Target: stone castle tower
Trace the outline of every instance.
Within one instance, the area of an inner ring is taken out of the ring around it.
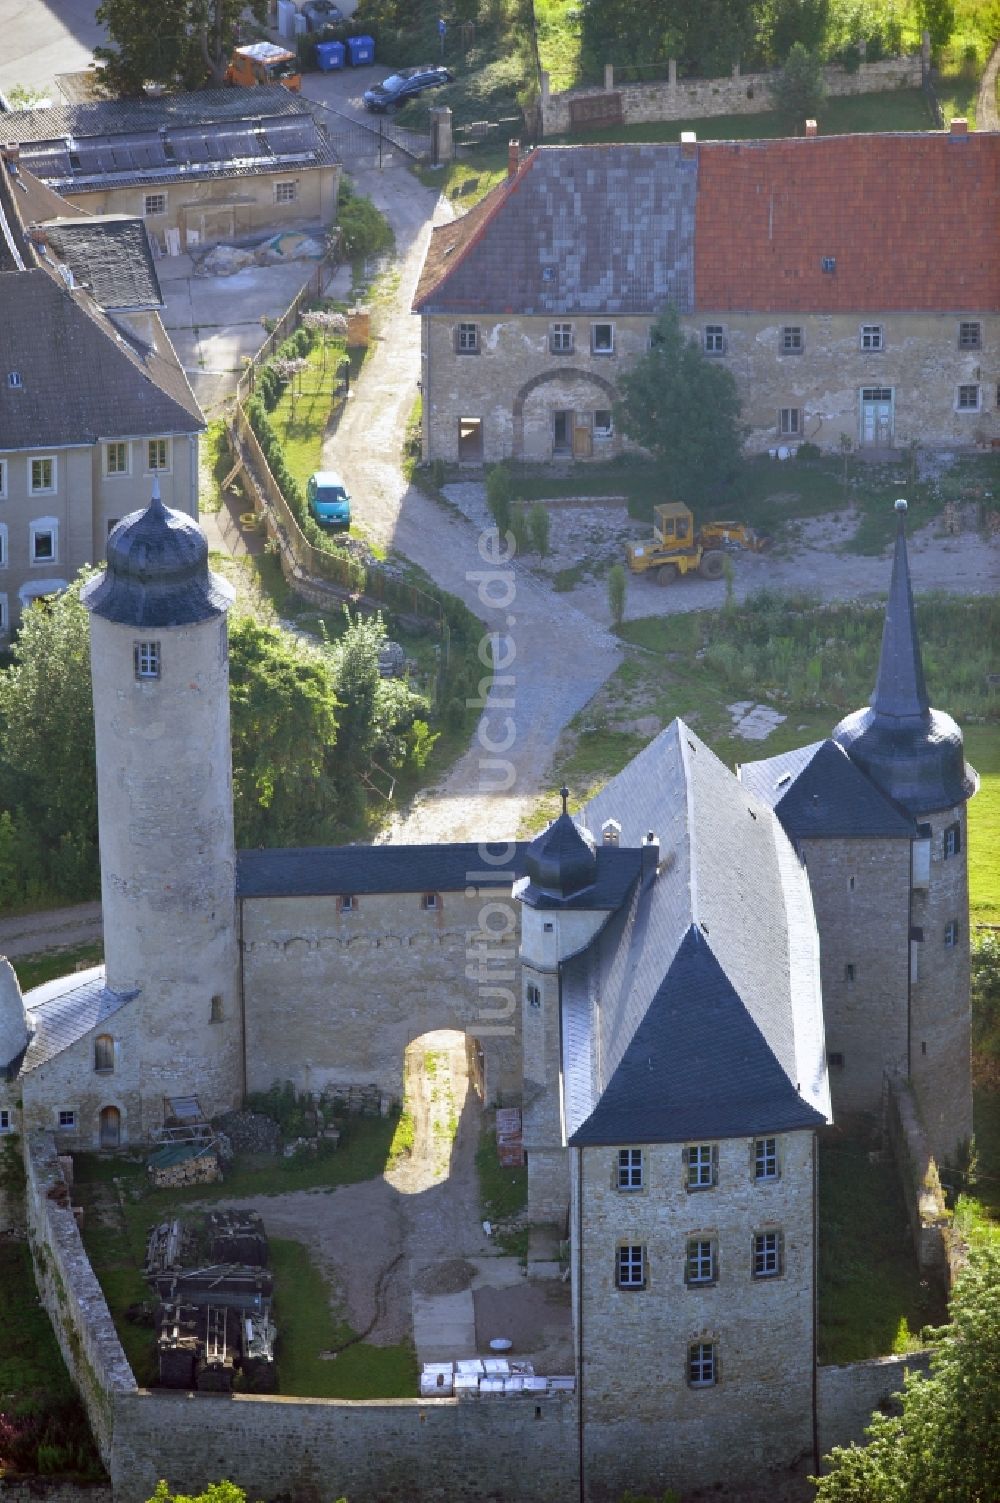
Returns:
[[[226,614],[234,594],[229,584],[208,571],[208,544],[196,521],[163,505],[155,482],[150,506],[123,519],[108,539],[107,570],[86,586],[82,597],[91,615],[91,651],[98,776],[99,822],[107,986],[117,993],[139,990],[139,1089],[145,1133],[162,1121],[164,1096],[196,1095],[206,1115],[236,1105],[243,1087],[235,909],[235,877]]]

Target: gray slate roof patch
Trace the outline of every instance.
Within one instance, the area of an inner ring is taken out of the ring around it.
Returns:
[[[51,253],[56,260],[67,265],[77,283],[88,290],[102,309],[162,308],[163,300],[145,226],[140,218],[120,215],[48,220],[41,227],[45,231]]]
[[[830,738],[773,758],[743,764],[739,771],[741,783],[756,797],[773,808],[789,837],[795,840],[806,838],[913,838],[916,826],[911,816],[889,799],[851,760],[843,749]]]
[[[357,895],[384,893],[464,892],[467,886],[509,889],[522,870],[527,843],[517,842],[510,851],[501,843],[484,847],[475,843],[325,847],[240,851],[237,858],[237,890],[239,898]],[[503,855],[505,859],[495,864],[490,858]]]
[[[17,1073],[23,1076],[59,1054],[111,1017],[138,995],[138,991],[116,993],[105,986],[105,969],[103,965],[86,971],[64,976],[33,989],[25,994],[24,1001],[31,1037]]]

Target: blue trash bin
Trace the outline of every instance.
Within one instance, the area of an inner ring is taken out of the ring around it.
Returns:
[[[374,39],[369,36],[356,36],[348,39],[347,44],[349,65],[354,66],[373,64],[375,59],[375,46]]]
[[[325,72],[343,69],[345,65],[345,45],[339,41],[329,41],[316,44],[316,60],[319,70]]]

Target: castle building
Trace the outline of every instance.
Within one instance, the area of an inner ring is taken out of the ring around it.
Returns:
[[[230,589],[211,573],[198,525],[154,496],[147,509],[127,516],[110,537],[107,568],[84,591],[91,614],[106,965],[21,994],[9,965],[0,966],[0,1132],[45,1128],[65,1149],[147,1143],[163,1123],[165,1098],[194,1095],[207,1115],[237,1104],[245,1090],[288,1078],[306,1092],[365,1081],[398,1098],[407,1043],[434,1027],[464,1030],[486,1098],[522,1103],[531,1218],[569,1232],[578,1401],[574,1455],[588,1501],[742,1479],[813,1462],[816,1428],[817,1132],[835,1116],[880,1112],[885,1091],[912,1086],[935,1156],[953,1158],[971,1135],[965,802],[977,786],[954,721],[930,707],[923,679],[901,509],[878,674],[871,706],[843,719],[827,741],[730,771],[682,720],[671,723],[580,812],[562,814],[530,844],[356,847],[234,852],[226,636]]]

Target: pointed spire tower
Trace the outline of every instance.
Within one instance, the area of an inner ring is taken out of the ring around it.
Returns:
[[[965,763],[961,730],[951,717],[930,707],[925,682],[915,619],[905,534],[906,500],[895,501],[898,522],[894,558],[876,685],[869,707],[850,714],[834,728],[832,735],[853,761],[883,792],[916,816],[961,804],[976,791],[976,775]]]

